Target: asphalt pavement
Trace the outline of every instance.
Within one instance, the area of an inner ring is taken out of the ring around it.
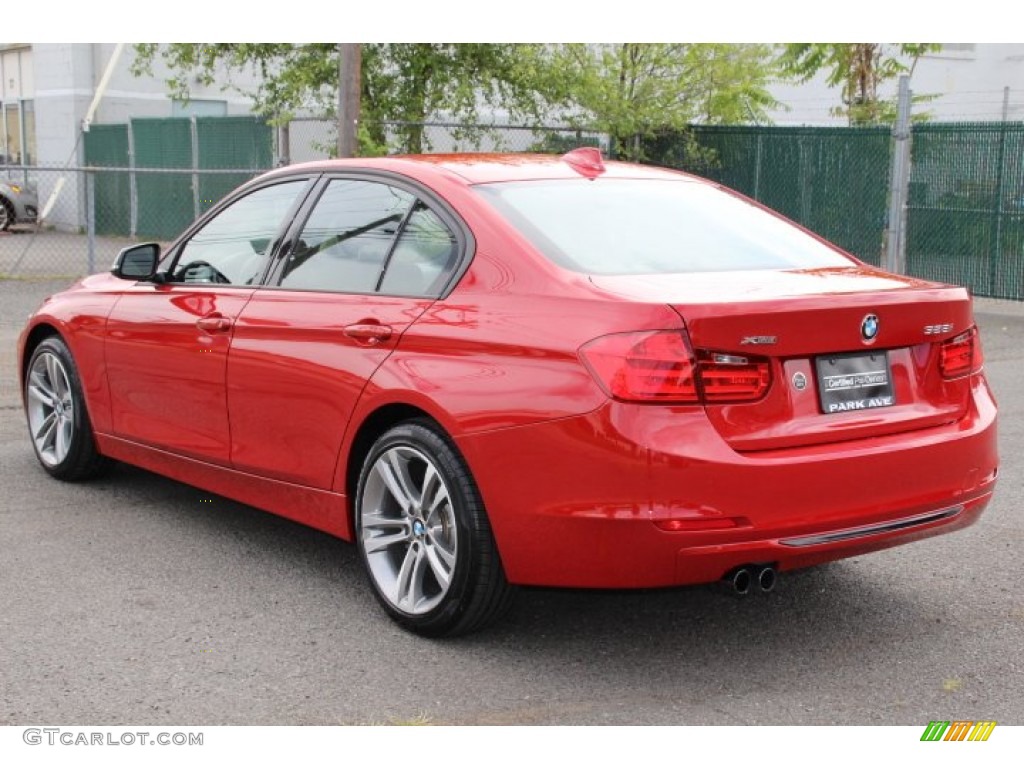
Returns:
[[[49,724],[358,724],[424,722],[438,724],[925,724],[932,720],[995,720],[1002,724],[1024,724],[1024,591],[1020,586],[1024,482],[1024,307],[1006,302],[980,301],[977,308],[989,376],[1001,405],[1001,477],[995,500],[978,525],[958,533],[781,577],[775,593],[739,598],[713,587],[633,592],[522,589],[508,618],[485,632],[455,640],[429,642],[392,626],[373,601],[353,546],[296,524],[125,465],[100,481],[75,485],[53,481],[38,467],[28,440],[16,384],[14,341],[28,313],[62,282],[0,281],[0,725]]]

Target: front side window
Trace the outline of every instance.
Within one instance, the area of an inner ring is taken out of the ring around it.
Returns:
[[[658,274],[746,270],[803,269],[849,266],[853,263],[836,250],[790,224],[733,195],[704,183],[686,180],[595,179],[484,184],[475,187],[548,258],[562,267],[578,272],[603,275]]]
[[[237,200],[219,213],[190,238],[181,250],[172,273],[172,280],[187,283],[213,283],[239,285],[249,285],[259,281],[285,217],[297,200],[307,183],[305,179],[286,182],[259,189]]]

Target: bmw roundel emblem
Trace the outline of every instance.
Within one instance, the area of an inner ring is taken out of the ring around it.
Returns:
[[[877,316],[873,314],[869,314],[862,319],[861,328],[861,335],[864,343],[869,344],[875,341],[879,331],[879,320]]]

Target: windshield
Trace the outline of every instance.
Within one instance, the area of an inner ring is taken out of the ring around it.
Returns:
[[[685,180],[576,179],[485,184],[475,187],[548,258],[565,268],[582,273],[608,275],[653,274],[771,269],[805,269],[852,265],[849,259],[796,227],[735,196],[707,184]]]

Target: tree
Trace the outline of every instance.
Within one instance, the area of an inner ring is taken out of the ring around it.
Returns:
[[[551,103],[564,105],[558,118],[572,125],[596,129],[611,136],[615,155],[636,160],[643,159],[643,141],[665,132],[685,132],[692,123],[714,124],[767,121],[767,110],[778,105],[767,89],[776,72],[773,49],[768,45],[623,43],[598,45],[568,44],[547,49],[542,59],[547,64],[539,69],[552,79],[545,91]]]
[[[941,49],[941,45],[932,43],[839,43],[829,44],[794,43],[786,45],[780,60],[783,73],[805,83],[824,70],[828,86],[840,86],[843,106],[833,110],[834,114],[847,116],[851,126],[892,123],[896,118],[896,98],[884,99],[879,96],[879,87],[905,73],[910,75],[921,55]],[[919,96],[916,101],[929,100],[929,96]]]
[[[360,143],[363,154],[378,154],[389,149],[386,122],[398,123],[393,128],[399,151],[420,152],[429,148],[423,134],[423,121],[442,115],[457,122],[475,123],[480,107],[500,109],[512,119],[535,118],[543,101],[536,69],[540,46],[517,44],[402,44],[362,44],[362,117],[360,123]],[[270,118],[285,120],[299,112],[329,115],[336,109],[339,71],[337,44],[280,44],[240,43],[195,44],[179,43],[167,45],[137,44],[134,72],[148,72],[159,55],[174,73],[168,85],[176,96],[187,98],[189,81],[194,77],[209,85],[223,68],[231,72],[250,67],[257,74],[259,86],[246,94],[254,99],[256,110]]]
[[[588,45],[402,43],[398,44],[362,44],[361,152],[371,154],[392,150],[418,152],[430,148],[423,134],[423,122],[440,117],[467,124],[477,122],[480,109],[499,111],[511,120],[559,122],[612,135],[615,155],[641,160],[644,140],[668,131],[684,132],[690,123],[766,122],[767,110],[777,105],[767,88],[777,73],[775,49],[766,45],[632,43]],[[196,78],[210,85],[219,72],[251,68],[260,83],[251,95],[259,112],[281,121],[300,111],[333,116],[337,104],[338,52],[336,44],[219,44],[138,44],[135,72],[147,71],[159,55],[174,73],[169,83],[175,96],[187,97],[188,85]]]

